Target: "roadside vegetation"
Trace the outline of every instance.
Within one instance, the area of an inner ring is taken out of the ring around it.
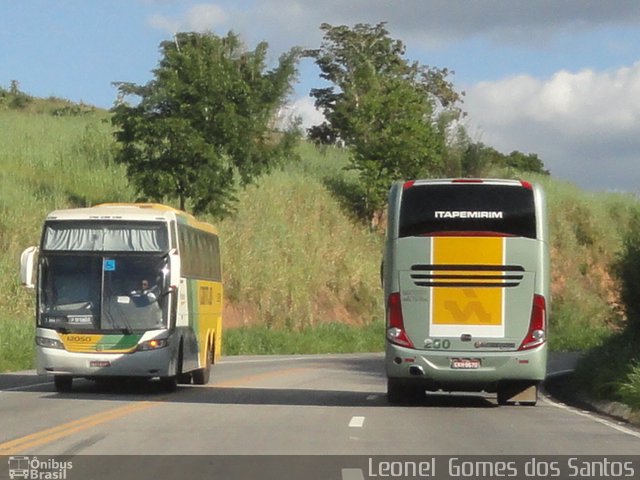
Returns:
[[[588,351],[580,363],[573,380],[576,388],[587,392],[598,399],[617,400],[630,406],[636,410],[638,420],[640,420],[640,347],[640,277],[640,213],[637,209],[628,222],[628,228],[624,236],[622,247],[618,253],[614,267],[614,271],[620,283],[620,295],[623,313],[626,319],[613,334],[608,336],[594,348]]]

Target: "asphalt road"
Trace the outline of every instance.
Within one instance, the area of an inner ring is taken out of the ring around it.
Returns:
[[[281,356],[275,357],[228,357],[215,366],[208,386],[181,386],[174,394],[163,393],[156,382],[105,385],[75,379],[73,392],[66,394],[56,394],[51,381],[30,371],[0,375],[0,456],[37,455],[43,458],[49,455],[418,455],[634,455],[640,453],[640,430],[541,398],[536,407],[497,406],[495,396],[479,394],[430,394],[418,405],[391,406],[386,401],[382,354],[355,355]],[[552,373],[567,366],[555,358],[549,367]],[[162,468],[154,478],[160,479],[167,470]],[[0,478],[7,478],[0,464]]]

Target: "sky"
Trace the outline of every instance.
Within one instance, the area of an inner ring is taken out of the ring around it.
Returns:
[[[159,44],[179,31],[208,31],[224,36],[230,29],[239,35],[250,49],[263,40],[269,43],[269,57],[274,66],[279,55],[294,46],[317,48],[322,40],[321,24],[344,25],[386,23],[391,36],[406,43],[408,58],[426,65],[451,70],[455,89],[464,93],[465,124],[472,138],[507,154],[514,150],[537,154],[554,176],[591,191],[617,191],[640,194],[640,2],[634,0],[221,0],[0,0],[0,86],[7,89],[15,79],[22,91],[37,97],[55,96],[104,108],[111,108],[118,92],[112,83],[122,81],[144,84],[151,80],[159,59]],[[291,111],[302,116],[305,126],[322,121],[309,96],[309,89],[325,85],[311,60],[301,62],[299,78],[289,102]]]

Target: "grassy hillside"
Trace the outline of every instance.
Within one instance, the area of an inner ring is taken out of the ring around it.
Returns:
[[[0,290],[4,293],[0,298],[0,371],[29,367],[33,358],[33,295],[19,287],[19,256],[23,249],[38,242],[41,224],[47,211],[55,208],[87,205],[101,201],[134,198],[124,179],[124,171],[109,163],[111,147],[110,128],[98,115],[74,116],[55,116],[48,114],[3,110],[0,115]]]
[[[378,271],[382,246],[381,232],[372,232],[352,219],[327,186],[344,185],[346,157],[340,149],[319,150],[305,143],[300,148],[301,160],[267,176],[240,193],[237,215],[220,223],[223,245],[227,326],[245,327],[226,334],[226,352],[317,351],[382,348],[382,303]],[[42,219],[51,209],[89,205],[106,201],[133,201],[136,195],[127,184],[124,170],[112,162],[113,139],[104,112],[58,115],[0,109],[0,288],[4,294],[0,299],[0,371],[30,367],[32,357],[33,296],[19,287],[18,262],[22,248],[37,243]],[[621,325],[619,285],[612,271],[629,218],[639,207],[635,197],[613,194],[591,194],[548,177],[527,177],[542,183],[547,191],[552,235],[553,288],[551,344],[554,349],[578,350],[598,345]],[[341,341],[341,345],[323,346],[320,336]],[[519,176],[515,172],[492,172],[497,176]],[[281,332],[298,332],[297,338]],[[337,321],[343,326],[326,326]],[[355,340],[366,338],[364,345]]]
[[[621,287],[613,269],[622,245],[622,241],[634,211],[638,211],[640,207],[637,198],[630,195],[603,193],[588,193],[566,183],[543,177],[531,179],[542,183],[547,193],[551,238],[552,284],[551,347],[556,350],[583,350],[597,345],[612,332],[621,328],[623,318],[619,292]]]

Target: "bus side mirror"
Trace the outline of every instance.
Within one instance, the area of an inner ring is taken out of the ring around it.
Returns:
[[[36,272],[35,268],[36,266],[36,261],[39,251],[38,247],[33,246],[27,248],[22,252],[20,261],[21,263],[20,273],[22,286],[29,288],[35,288]]]

